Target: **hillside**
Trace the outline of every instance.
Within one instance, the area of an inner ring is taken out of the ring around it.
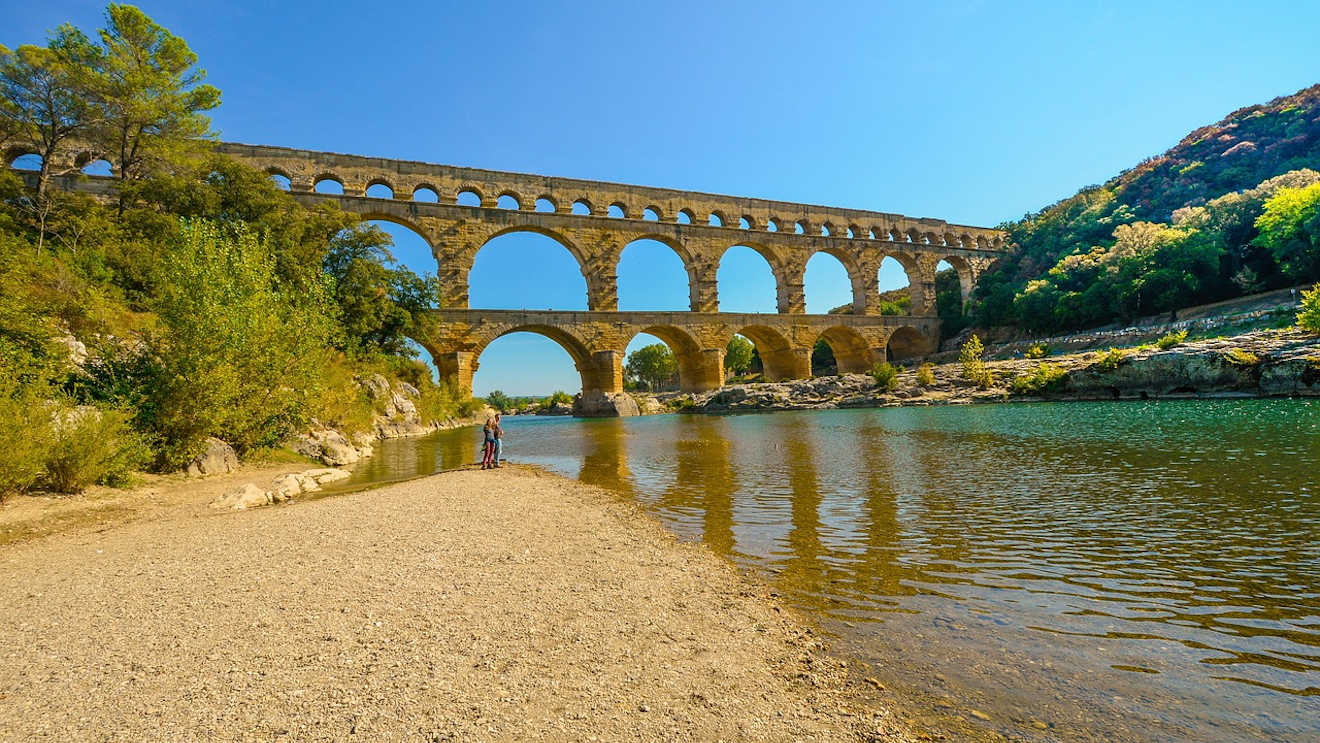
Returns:
[[[1101,185],[1083,188],[1078,194],[1006,225],[1013,245],[1011,255],[982,277],[969,312],[977,326],[1020,324],[1036,331],[1078,328],[1320,279],[1320,226],[1316,218],[1320,188],[1310,188],[1320,176],[1320,84],[1264,104],[1239,109],[1217,123],[1192,132],[1164,154],[1145,161]],[[1263,232],[1257,222],[1277,197],[1273,212],[1279,217]]]

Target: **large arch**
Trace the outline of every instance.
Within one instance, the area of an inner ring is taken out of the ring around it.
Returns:
[[[591,354],[580,339],[560,328],[540,325],[517,325],[502,330],[485,341],[471,352],[471,367],[465,388],[480,396],[491,392],[487,387],[517,394],[547,394],[555,390],[501,389],[506,386],[496,382],[485,382],[479,377],[482,360],[491,361],[488,351],[499,353],[502,340],[514,338],[521,334],[530,334],[552,341],[554,345],[566,352],[578,377],[578,389],[565,391],[575,392],[587,389],[597,380],[589,377]],[[535,361],[543,370],[549,368],[549,372],[542,377],[550,380],[549,387],[559,388],[554,358],[535,351],[531,355],[538,357]],[[503,361],[521,366],[529,363],[527,349],[518,349]],[[465,380],[453,380],[462,388]]]
[[[654,235],[647,235],[629,240],[620,253],[616,268],[619,311],[687,311],[691,309],[694,270],[689,251],[676,240]]]
[[[856,311],[858,298],[866,291],[862,273],[854,257],[842,250],[830,248],[816,251],[808,258],[803,277],[804,303],[808,314],[825,314],[837,307],[850,306]],[[842,269],[842,282],[838,274]]]
[[[487,236],[473,254],[464,274],[467,280],[469,305],[487,308],[585,310],[592,306],[592,272],[588,270],[582,251],[575,243],[556,231],[533,225],[517,225],[505,227]],[[566,287],[568,275],[554,253],[543,252],[544,241],[538,238],[548,238],[551,243],[567,251],[582,283],[572,282]],[[488,260],[505,263],[501,272],[483,267],[483,253]],[[492,250],[514,256],[506,260],[492,256]],[[582,289],[580,295],[572,293],[579,285]],[[487,294],[497,299],[486,301]],[[501,238],[524,238],[510,241]]]
[[[880,314],[903,315],[910,315],[917,311],[922,301],[919,267],[914,256],[906,253],[896,251],[885,253],[882,257],[878,268],[877,281],[881,294],[906,290],[906,307],[902,306],[902,301],[879,301]]]
[[[854,329],[844,326],[834,326],[821,332],[817,339],[828,343],[837,364],[837,372],[842,373],[867,373],[874,365],[874,354],[868,340]]]
[[[762,245],[740,242],[729,246],[719,255],[716,273],[716,286],[719,299],[718,307],[720,312],[773,313],[779,311],[784,283],[773,253]],[[759,278],[753,278],[759,273],[761,260],[769,275],[769,287],[764,287],[764,274]],[[737,281],[730,280],[733,275],[738,277]]]

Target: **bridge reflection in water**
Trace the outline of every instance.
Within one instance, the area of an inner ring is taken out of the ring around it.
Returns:
[[[761,575],[785,600],[814,615],[848,654],[875,664],[867,670],[912,705],[923,726],[944,727],[961,740],[987,728],[1026,740],[1126,740],[1281,741],[1320,739],[1320,504],[1313,473],[1320,470],[1320,402],[1269,400],[998,406],[786,413],[722,417],[673,415],[626,419],[510,419],[508,455],[602,487],[641,504],[672,530]],[[474,461],[478,435],[468,429],[412,441],[385,442],[355,476],[358,481],[415,474]],[[964,704],[988,714],[991,722],[974,721]]]

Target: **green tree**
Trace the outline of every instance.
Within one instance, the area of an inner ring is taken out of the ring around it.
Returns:
[[[635,351],[628,356],[625,367],[627,373],[645,385],[649,391],[656,391],[673,380],[677,372],[677,362],[673,352],[664,344],[658,343],[645,346]]]
[[[198,58],[185,41],[169,32],[133,5],[110,4],[106,13],[107,27],[99,32],[104,50],[98,76],[98,88],[102,117],[96,140],[103,149],[114,158],[121,180],[138,180],[161,164],[172,162],[197,152],[202,141],[210,135],[210,120],[203,112],[216,108],[220,102],[220,90],[205,83],[206,71],[195,67]]]
[[[342,343],[346,351],[361,353],[385,353],[409,357],[413,352],[405,333],[414,326],[414,314],[433,306],[434,288],[427,280],[396,264],[386,246],[392,244],[389,235],[374,225],[359,225],[341,232],[332,239],[322,262],[325,272],[334,279],[334,294],[339,310],[338,316],[343,330]]]
[[[276,444],[306,424],[319,399],[333,328],[333,303],[325,283],[292,290],[275,277],[271,257],[263,242],[248,230],[225,230],[209,222],[195,221],[184,226],[162,267],[158,296],[153,303],[163,330],[150,341],[154,363],[139,416],[159,437],[163,464],[178,465],[190,458],[204,437],[211,434],[232,443],[240,452]]]
[[[1320,334],[1320,286],[1309,291],[1304,292],[1302,306],[1297,317],[1297,322],[1300,327]]]
[[[500,412],[503,413],[514,407],[515,401],[503,392],[499,390],[492,390],[485,398],[486,403],[491,407]]]
[[[1280,190],[1265,203],[1263,212],[1255,223],[1259,233],[1256,244],[1269,250],[1283,273],[1293,281],[1320,278],[1320,182],[1301,188],[1285,188]]]
[[[754,346],[748,339],[740,335],[734,335],[727,344],[724,365],[726,371],[736,375],[740,375],[746,373],[750,366],[752,361]]]

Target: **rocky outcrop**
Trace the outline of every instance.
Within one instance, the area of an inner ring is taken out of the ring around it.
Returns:
[[[307,457],[318,460],[333,467],[339,467],[353,464],[373,452],[369,445],[362,447],[356,446],[340,431],[330,428],[322,428],[295,436],[288,444],[294,451]]]
[[[572,411],[574,415],[585,417],[612,417],[635,416],[641,413],[635,400],[627,393],[613,393],[592,392],[575,395]]]
[[[211,508],[218,510],[244,510],[284,502],[303,494],[319,490],[325,484],[346,479],[351,475],[346,470],[326,468],[310,470],[299,473],[290,473],[276,477],[269,489],[263,489],[252,483],[246,483],[228,491],[219,498],[209,504]]]
[[[185,474],[190,477],[201,477],[232,472],[238,469],[238,458],[233,448],[225,442],[217,438],[207,437],[205,444],[205,449],[185,467]]]

